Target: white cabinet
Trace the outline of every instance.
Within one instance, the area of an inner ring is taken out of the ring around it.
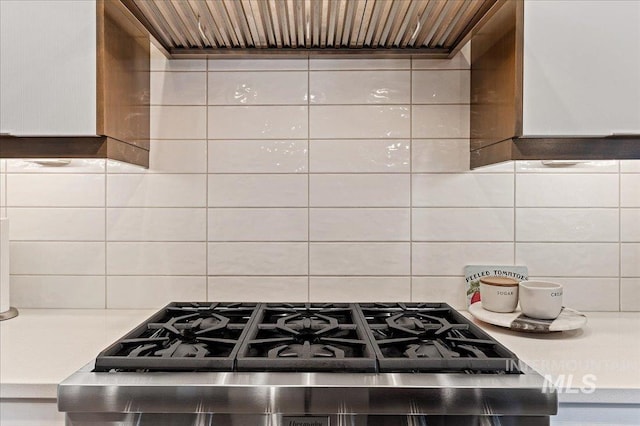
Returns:
[[[616,133],[640,133],[640,0],[524,0],[523,87],[523,101],[522,134],[526,136],[551,135],[595,136]]]
[[[96,136],[97,99],[96,32],[96,0],[63,1],[31,0],[27,1],[0,1],[0,132],[19,136],[32,135],[61,136],[69,135],[80,136]]]
[[[150,110],[149,105],[150,75],[149,35],[119,0],[0,0],[0,158],[108,158],[148,167]]]
[[[471,43],[471,112],[470,117],[471,151],[470,156],[472,168],[513,160],[579,160],[640,159],[640,0],[508,0],[476,31]]]

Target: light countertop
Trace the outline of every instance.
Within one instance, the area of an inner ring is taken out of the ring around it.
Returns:
[[[615,313],[588,312],[588,324],[580,330],[547,334],[529,334],[509,330],[475,321],[479,325],[513,352],[522,360],[542,374],[549,375],[552,382],[560,388],[559,398],[561,403],[583,402],[640,404],[640,313]],[[57,384],[75,371],[93,360],[100,351],[153,314],[156,310],[21,309],[18,317],[0,323],[0,398],[55,398]]]
[[[544,334],[525,333],[487,324],[477,320],[473,321],[514,353],[523,361],[541,374],[550,376],[550,380],[559,388],[559,399],[561,403],[582,402],[640,404],[640,313],[616,312],[587,312],[588,323],[582,329]],[[464,316],[471,317],[466,311]]]

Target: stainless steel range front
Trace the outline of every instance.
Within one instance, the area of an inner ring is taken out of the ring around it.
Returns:
[[[171,303],[121,339],[100,353],[94,362],[75,373],[58,386],[58,410],[65,412],[68,425],[234,425],[242,426],[414,425],[549,425],[549,416],[557,412],[557,396],[541,376],[521,363],[516,356],[448,305],[441,303],[372,303],[344,304],[296,303]]]

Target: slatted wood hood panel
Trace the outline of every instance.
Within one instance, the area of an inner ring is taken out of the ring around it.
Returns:
[[[505,2],[497,0],[120,0],[133,13],[162,46],[170,58],[181,58],[198,56],[268,54],[330,53],[367,54],[394,54],[401,53],[422,54],[428,57],[447,57],[453,55],[469,38],[474,28],[496,3]]]

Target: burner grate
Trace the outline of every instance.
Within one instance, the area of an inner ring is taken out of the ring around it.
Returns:
[[[257,371],[342,372],[440,372],[517,373],[518,358],[446,303],[265,303],[174,303],[165,307],[131,332],[99,354],[96,360],[95,371]]]
[[[261,307],[257,316],[255,326],[240,349],[237,362],[238,371],[376,371],[376,362],[374,353],[359,316],[353,304],[320,304],[306,303],[304,304],[266,304]]]
[[[517,365],[517,357],[448,305],[441,303],[399,303],[395,304],[363,303],[358,305],[378,359],[379,372],[423,371],[446,372],[472,370],[478,372],[510,372],[517,373],[513,366]]]
[[[256,311],[257,303],[172,303],[121,339],[99,354],[96,360],[96,371],[107,371],[114,369],[125,371],[139,370],[184,371],[230,371],[234,369],[235,355]]]

